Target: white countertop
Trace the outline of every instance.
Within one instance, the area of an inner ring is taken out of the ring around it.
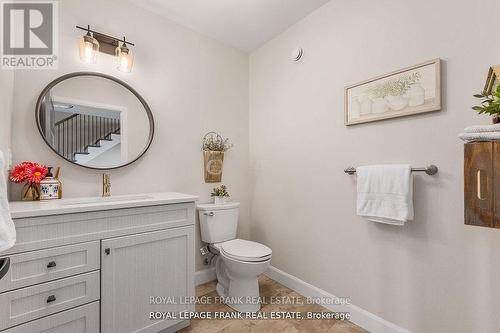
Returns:
[[[83,212],[96,211],[161,205],[169,204],[194,202],[198,200],[197,196],[190,195],[172,192],[166,192],[162,193],[149,193],[114,196],[106,198],[95,197],[89,198],[77,198],[31,202],[15,201],[9,203],[12,218],[16,219],[20,218],[44,216],[66,214]]]

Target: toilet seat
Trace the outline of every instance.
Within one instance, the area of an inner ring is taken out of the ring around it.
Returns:
[[[221,243],[215,245],[224,256],[238,261],[247,262],[261,262],[269,260],[272,256],[272,250],[268,247],[262,244],[255,242],[245,240],[237,239],[232,240]]]

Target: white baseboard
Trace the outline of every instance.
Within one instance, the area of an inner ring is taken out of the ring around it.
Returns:
[[[212,281],[216,280],[216,277],[215,268],[210,268],[195,272],[195,284],[196,286]]]
[[[349,312],[351,317],[350,321],[372,333],[411,333],[411,332],[379,317],[361,308],[351,304],[345,305],[339,305],[323,304],[324,307],[333,312]],[[306,297],[312,297],[320,299],[334,299],[335,296],[300,279],[271,266],[265,274],[270,278],[289,288]]]

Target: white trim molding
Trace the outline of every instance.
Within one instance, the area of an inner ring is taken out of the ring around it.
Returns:
[[[215,267],[214,267],[195,272],[195,286],[198,286],[203,284],[209,282],[213,281],[217,279],[215,269]]]
[[[411,333],[411,332],[369,312],[357,306],[350,304],[345,305],[335,304],[321,304],[330,311],[339,312],[350,312],[350,321],[372,333]],[[313,297],[319,299],[335,299],[335,296],[300,279],[276,268],[272,266],[264,274],[270,278],[306,297]]]

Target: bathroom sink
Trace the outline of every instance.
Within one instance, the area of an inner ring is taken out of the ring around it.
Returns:
[[[151,199],[153,197],[146,195],[126,195],[128,196],[105,197],[97,197],[81,198],[71,199],[65,200],[63,204],[64,206],[69,205],[79,205],[99,203],[115,202],[130,201],[135,201]]]

